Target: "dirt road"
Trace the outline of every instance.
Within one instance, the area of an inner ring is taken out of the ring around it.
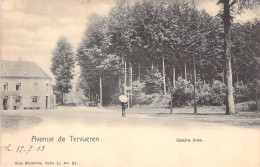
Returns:
[[[210,114],[206,111],[200,110],[201,114],[194,116],[192,110],[188,109],[175,111],[173,115],[168,114],[168,110],[160,109],[149,110],[140,108],[128,111],[127,117],[123,118],[121,116],[120,108],[100,109],[102,108],[70,107],[61,107],[57,110],[37,111],[18,111],[2,112],[1,157],[1,167],[17,166],[14,162],[20,162],[24,164],[27,161],[37,164],[41,163],[41,166],[60,166],[64,167],[71,166],[83,167],[90,166],[110,167],[135,166],[162,166],[166,167],[179,166],[199,167],[208,166],[243,166],[258,167],[260,154],[259,140],[260,136],[258,125],[259,121],[259,115],[254,116],[243,113],[238,116],[223,116],[223,111],[211,111]],[[53,142],[41,142],[40,139],[44,139],[53,138]],[[244,126],[244,121],[252,119],[250,126]],[[33,136],[39,139],[38,141],[32,140]],[[5,150],[9,145],[12,151]],[[18,146],[24,146],[24,151]],[[234,121],[228,125],[227,121]],[[33,148],[27,153],[31,145]]]

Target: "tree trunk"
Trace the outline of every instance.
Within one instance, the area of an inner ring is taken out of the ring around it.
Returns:
[[[184,71],[185,69],[184,73],[185,71],[184,75],[186,76],[184,76],[186,81],[187,81],[187,71],[186,67],[187,69],[186,65],[186,61],[185,63],[185,67]]]
[[[223,70],[222,82],[225,84],[225,70]],[[223,64],[224,64],[224,63],[223,62]],[[224,67],[225,69],[225,66]]]
[[[138,68],[139,80],[140,83],[141,81],[141,70],[140,67],[141,69],[140,64],[139,62]]]
[[[134,93],[132,93],[133,89],[132,83],[133,81],[133,73],[132,66],[130,63],[130,86],[131,90],[130,95],[131,99],[130,100],[130,108],[132,106],[133,98],[132,94]]]
[[[165,72],[165,67],[164,58],[164,54],[163,57],[163,89],[164,87],[163,92],[165,96],[166,94],[166,85]]]
[[[61,94],[62,105],[64,105],[64,93],[62,91]]]
[[[197,114],[197,101],[196,86],[196,67],[195,56],[193,56],[193,64],[194,78],[194,114]]]
[[[175,67],[173,67],[173,86],[175,89]]]
[[[235,108],[233,94],[232,74],[231,55],[231,32],[230,28],[231,24],[231,20],[230,11],[229,0],[227,0],[223,2],[224,4],[224,32],[225,36],[224,41],[224,53],[226,60],[226,72],[227,92],[227,97],[226,114],[231,115],[231,114],[235,114]]]
[[[101,108],[103,103],[102,102],[103,97],[102,92],[102,79],[100,75],[100,104]]]
[[[125,71],[124,69],[125,75],[125,86],[127,86],[126,79],[127,75],[126,77],[126,61],[125,63]]]
[[[259,112],[258,101],[257,97],[255,100],[256,104],[256,108],[257,112]]]
[[[127,101],[128,99],[127,103],[127,107],[129,110],[130,106],[130,93],[131,92],[127,91]]]
[[[119,80],[118,85],[119,93],[121,93],[121,80],[120,76],[117,78],[119,78],[118,82]]]

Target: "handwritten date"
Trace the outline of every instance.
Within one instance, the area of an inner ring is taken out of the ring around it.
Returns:
[[[33,151],[36,151],[41,152],[45,151],[45,146],[38,146],[36,147],[32,145],[26,146],[13,146],[10,144],[6,146],[4,146],[5,151],[11,152],[14,151],[18,153],[23,153],[27,154]]]

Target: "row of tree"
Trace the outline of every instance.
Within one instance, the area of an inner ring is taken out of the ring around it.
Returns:
[[[247,7],[258,2],[245,3],[235,0],[231,2],[228,0],[220,0],[218,4],[222,4],[223,8],[217,16],[213,17],[209,15],[204,11],[198,11],[193,3],[189,1],[176,1],[172,0],[164,1],[159,1],[155,0],[134,2],[126,0],[122,0],[117,2],[116,6],[112,9],[107,17],[100,17],[96,15],[92,15],[88,20],[87,28],[81,43],[77,50],[77,54],[78,63],[81,68],[81,74],[80,81],[86,95],[100,93],[100,82],[102,77],[103,99],[104,104],[108,104],[111,100],[111,96],[120,92],[120,88],[122,84],[128,85],[130,79],[142,81],[147,80],[147,76],[153,77],[162,72],[164,83],[160,88],[161,92],[170,91],[170,85],[174,86],[175,79],[180,76],[187,80],[192,80],[196,74],[198,79],[210,84],[215,80],[223,81],[227,86],[227,114],[234,113],[234,104],[232,88],[232,80],[246,82],[252,82],[255,78],[259,78],[260,63],[259,56],[259,32],[260,24],[257,19],[252,23],[240,24],[238,23],[231,25],[232,18],[230,12],[236,3],[241,7]],[[232,78],[232,68],[234,72],[233,78]],[[193,72],[196,66],[196,73]],[[131,76],[125,74],[130,74],[131,69]]]

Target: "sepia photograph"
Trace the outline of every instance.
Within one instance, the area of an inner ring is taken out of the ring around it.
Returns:
[[[1,124],[0,129],[0,167],[183,167],[260,167],[260,0],[0,0],[0,7],[0,101]]]

